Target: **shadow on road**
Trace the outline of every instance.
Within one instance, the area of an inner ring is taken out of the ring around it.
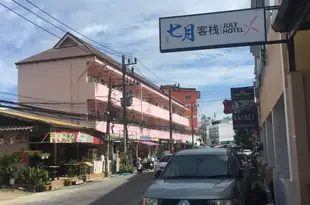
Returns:
[[[146,173],[138,174],[129,179],[128,180],[127,182],[115,189],[91,203],[88,205],[138,205],[141,198],[147,189],[151,184],[153,182],[153,178],[154,174],[153,172],[149,173]]]

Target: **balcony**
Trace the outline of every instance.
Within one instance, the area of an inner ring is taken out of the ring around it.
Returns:
[[[132,106],[131,106],[126,109],[131,110],[161,119],[168,121],[169,121],[169,111],[159,107],[146,102],[134,97]],[[86,92],[93,92],[92,89],[95,89],[95,94],[93,99],[96,99],[102,101],[107,102],[108,89],[107,86],[100,84],[101,83],[89,82],[91,83],[87,83],[88,88]],[[172,115],[172,119],[174,123],[184,126],[189,127],[189,120],[186,118],[179,115],[173,113]],[[122,97],[122,93],[120,91],[114,90],[113,89],[112,96],[112,101],[115,106],[121,107],[120,97],[121,98]],[[89,94],[86,95],[89,96]]]
[[[141,135],[142,136],[149,136],[150,138],[165,139],[169,139],[170,135],[169,131],[150,129],[145,128],[141,129],[140,127],[134,126],[129,126],[128,129],[128,135],[129,139],[135,140],[139,140]],[[111,135],[116,137],[123,138],[123,125],[119,124],[114,124],[114,126],[113,127],[111,123],[110,129]],[[182,142],[190,141],[192,140],[192,136],[187,134],[175,133],[173,133],[173,139],[176,140],[182,140]],[[106,132],[106,123],[105,121],[102,121],[98,122],[94,122],[93,124],[95,128],[96,129],[101,131],[102,132]]]

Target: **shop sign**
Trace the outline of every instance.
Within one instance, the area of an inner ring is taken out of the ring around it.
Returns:
[[[75,143],[75,139],[76,133],[74,132],[51,132],[50,135],[50,142],[53,143]]]
[[[258,119],[257,112],[248,112],[246,113],[239,113],[233,114],[233,129],[253,129],[257,128],[258,124]]]
[[[250,86],[246,87],[241,87],[235,88],[231,88],[231,100],[234,101],[250,100],[254,100],[254,95],[255,97],[254,90],[254,86]]]
[[[14,144],[15,138],[16,137],[10,137],[6,139],[8,140],[4,139],[4,137],[0,137],[0,144]]]
[[[152,139],[150,137],[146,136],[140,136],[140,140],[150,141]]]
[[[94,137],[90,135],[84,133],[78,132],[76,136],[76,142],[83,143],[93,143],[94,141]]]
[[[232,107],[233,128],[234,130],[241,129],[254,129],[258,127],[257,105],[254,100],[255,97],[254,88],[253,86],[247,86],[249,87],[245,87],[231,88],[231,98],[233,106]]]
[[[262,44],[266,42],[265,13],[264,8],[247,9],[221,12],[179,16],[165,17],[159,19],[160,50],[162,53],[167,52],[171,52],[191,50],[195,50],[227,47],[246,46]]]
[[[169,140],[166,140],[160,139],[160,143],[169,143]]]

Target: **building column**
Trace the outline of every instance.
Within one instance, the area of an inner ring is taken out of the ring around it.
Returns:
[[[276,204],[289,205],[288,200],[289,199],[288,195],[288,191],[286,187],[287,183],[290,178],[289,166],[288,161],[288,149],[286,135],[286,124],[285,120],[284,99],[282,95],[272,110],[272,116],[273,136],[274,144],[275,162],[275,166],[273,170],[273,178],[275,197]]]
[[[308,129],[307,114],[309,115],[307,108],[305,97],[305,88],[307,83],[305,83],[303,73],[299,72],[292,72],[287,75],[288,81],[288,98],[289,116],[291,117],[290,124],[290,128],[292,136],[291,139],[292,171],[293,169],[292,181],[292,190],[295,190],[294,204],[301,205],[310,204],[310,195],[309,191],[310,177],[309,175],[310,171],[310,163],[309,148]],[[306,95],[310,95],[310,91]],[[308,76],[308,83],[310,79]]]
[[[274,145],[273,136],[272,119],[272,115],[269,115],[265,123],[266,139],[266,153],[267,157],[268,167],[273,168],[275,168],[275,160]]]

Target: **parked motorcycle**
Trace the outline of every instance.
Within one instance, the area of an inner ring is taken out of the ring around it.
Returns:
[[[142,171],[145,170],[153,170],[154,168],[154,162],[150,160],[149,162],[147,159],[145,159],[137,158],[137,165],[136,163],[137,171],[140,173],[144,172]]]
[[[145,166],[145,169],[153,170],[154,168],[154,162],[152,161],[147,161],[144,166]]]
[[[142,159],[138,157],[137,160],[136,167],[138,172],[141,173],[143,172],[144,167],[143,166]]]

